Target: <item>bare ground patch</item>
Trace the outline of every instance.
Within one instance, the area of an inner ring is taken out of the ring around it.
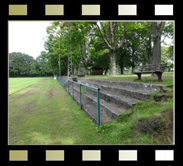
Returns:
[[[9,140],[13,139],[17,134],[15,130],[14,130],[9,127],[9,133],[8,137],[9,135]]]
[[[43,80],[39,82],[34,85],[31,85],[21,90],[23,90],[28,88],[32,88],[30,90],[24,93],[14,97],[12,96],[8,99],[10,100],[15,99],[19,99],[34,95],[37,93],[32,91],[34,91],[41,87],[42,86],[46,85],[45,84],[45,81]]]
[[[51,98],[57,95],[57,90],[56,92],[55,88],[52,88],[47,91],[47,95],[50,99]],[[54,81],[53,83],[52,81],[52,87],[56,86],[55,85]]]
[[[25,111],[24,112],[28,113],[32,113],[33,111],[32,107],[34,102],[36,101],[32,101],[30,102],[27,104],[26,103]]]
[[[33,86],[31,87],[36,90],[45,85],[46,81],[45,83],[45,80],[42,81],[37,84]]]
[[[156,139],[161,145],[161,143],[165,144],[169,144],[173,142],[173,109],[169,109],[171,110],[166,110],[160,113],[152,115],[153,119],[149,119],[142,121],[137,121],[136,124],[136,129],[141,132],[146,133],[148,132],[150,134],[155,137],[156,137]]]
[[[169,118],[169,121],[167,121],[166,125],[165,125],[163,130],[166,135],[167,133],[167,136],[164,141],[168,141],[168,139],[171,139],[173,142],[173,109],[171,109],[169,110],[164,111],[163,110],[162,115],[164,114],[168,114]]]
[[[55,96],[56,94],[55,90],[53,88],[49,90],[47,94],[48,97],[51,98]]]
[[[35,95],[37,93],[30,91],[28,91],[24,93],[14,97],[9,98],[9,100],[16,99],[26,98],[26,97]]]

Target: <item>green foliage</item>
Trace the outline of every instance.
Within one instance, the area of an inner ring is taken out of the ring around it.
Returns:
[[[34,61],[33,57],[29,56],[29,55],[18,52],[14,52],[9,54],[9,74],[10,78],[11,76],[15,77],[22,76],[31,76],[31,70],[32,64]]]
[[[28,77],[35,76],[49,76],[53,75],[52,71],[48,63],[48,56],[46,52],[42,51],[40,55],[36,58],[36,61],[32,56],[26,55],[28,54],[18,53],[14,52],[9,54],[9,76],[12,77],[21,77],[30,76]]]
[[[122,123],[127,121],[128,117],[129,117],[129,113],[125,113],[123,114],[118,117],[117,118],[117,122],[122,122]]]
[[[162,63],[167,63],[167,66],[172,68],[173,66],[173,46],[172,45],[167,47],[162,47],[162,51],[161,56],[162,60],[161,58]]]
[[[109,124],[102,125],[98,128],[97,126],[97,132],[102,133],[109,131],[115,128],[116,126],[116,124],[114,123]]]
[[[70,33],[69,31],[68,22],[60,21],[54,21],[51,26],[47,27],[47,39],[45,43],[45,48],[48,52],[48,57],[49,63],[54,73],[58,73],[58,57],[61,56],[62,63],[61,68],[62,75],[67,75],[67,64],[68,48],[71,47],[70,54],[72,54],[72,59],[74,74],[76,74],[81,71],[85,71],[85,73],[88,73],[88,70],[92,68],[102,68],[106,73],[111,67],[111,51],[113,49],[116,60],[116,65],[120,66],[122,74],[124,68],[128,68],[132,67],[132,72],[135,67],[140,65],[141,63],[144,64],[150,63],[152,58],[153,44],[152,46],[153,40],[151,32],[151,22],[128,22],[126,25],[126,33],[125,38],[123,43],[124,28],[125,22],[70,22]],[[161,36],[167,37],[173,40],[173,22],[166,22],[164,29]],[[166,56],[170,57],[172,59],[173,48],[174,47],[170,46],[165,55],[162,56],[162,62],[167,61]],[[107,39],[106,40],[111,47],[110,50],[103,38]],[[101,30],[101,34],[97,27],[97,23]],[[112,34],[110,29],[114,31],[112,41]],[[120,46],[121,41],[123,44]],[[101,35],[102,32],[103,37]]]

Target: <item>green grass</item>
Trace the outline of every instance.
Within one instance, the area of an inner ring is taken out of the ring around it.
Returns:
[[[38,82],[46,78],[35,77],[37,78],[27,77],[29,78],[9,78],[9,95],[10,95],[19,91]]]
[[[107,125],[103,125],[97,130],[97,125],[92,122],[72,99],[57,81],[53,79],[43,79],[42,81],[38,82],[33,85],[23,89],[9,96],[9,145],[66,145],[89,144],[139,144],[172,144],[173,140],[172,139],[171,129],[168,128],[170,122],[169,111],[170,113],[173,107],[173,99],[169,99],[165,102],[156,102],[152,99],[144,102],[138,102],[135,108],[135,113],[130,116],[126,114],[117,118],[113,123]],[[14,78],[22,81],[15,81],[11,80],[10,90],[14,90],[13,82],[21,82],[20,86],[24,85],[23,84],[22,78]],[[27,82],[28,77],[23,80]]]
[[[137,79],[137,75],[135,74],[127,74],[112,76],[108,75],[92,76],[86,76],[83,78],[94,79],[98,79],[111,80],[115,81],[130,82],[143,82],[147,83],[160,84],[173,85],[173,72],[164,72],[162,76],[162,78],[163,82],[154,82],[152,81],[157,80],[157,77],[152,77],[151,74],[142,74],[142,80],[134,81],[134,79]]]

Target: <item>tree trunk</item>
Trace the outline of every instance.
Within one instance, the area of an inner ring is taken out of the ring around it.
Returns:
[[[120,66],[121,72],[121,74],[124,74],[124,70],[123,66],[124,65]]]
[[[110,50],[110,72],[112,73],[109,73],[113,76],[116,75],[116,58],[114,50]]]
[[[79,63],[77,73],[78,75],[81,71],[81,65]]]
[[[154,47],[153,46],[153,51],[152,64],[156,64],[161,63],[161,36],[165,23],[166,22],[162,22],[159,24],[156,22],[152,22],[152,32]]]
[[[124,74],[124,67],[123,60],[120,65],[121,73],[122,74]]]
[[[148,43],[147,41],[147,46],[146,47],[148,56],[149,64],[152,64],[152,56],[153,58],[152,51],[152,47],[151,43],[152,39],[151,35],[147,37],[149,37]]]
[[[135,66],[133,65],[132,64],[132,69],[131,73],[135,72],[134,71]]]
[[[104,74],[107,75],[107,73],[108,69],[106,69]]]
[[[148,55],[149,64],[152,64],[152,56],[153,58],[152,52],[147,51],[149,52],[147,53]]]
[[[148,46],[146,47],[147,51],[148,58],[149,64],[152,64],[152,56],[153,58],[152,52],[151,41],[150,39]]]
[[[159,36],[154,39],[153,56],[152,63],[153,64],[157,64],[161,63],[161,37]]]
[[[83,71],[86,76],[87,74],[87,65],[85,63],[83,66]]]
[[[107,46],[110,52],[110,75],[112,75],[112,76],[116,75],[116,57],[115,52],[117,48],[121,48],[124,42],[124,41],[126,34],[126,27],[127,23],[125,21],[124,26],[124,31],[123,36],[120,42],[121,43],[116,45],[118,39],[116,38],[119,38],[115,36],[115,34],[118,24],[113,22],[109,22],[109,35],[105,34],[110,37],[109,38],[105,37],[101,30],[100,26],[96,23],[96,25],[98,29],[102,39]]]

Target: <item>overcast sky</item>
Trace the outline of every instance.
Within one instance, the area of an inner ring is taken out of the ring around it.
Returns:
[[[9,21],[9,53],[14,52],[21,52],[29,55],[35,58],[40,54],[40,52],[45,50],[44,47],[44,36],[46,36],[46,27],[50,25],[51,21]]]

